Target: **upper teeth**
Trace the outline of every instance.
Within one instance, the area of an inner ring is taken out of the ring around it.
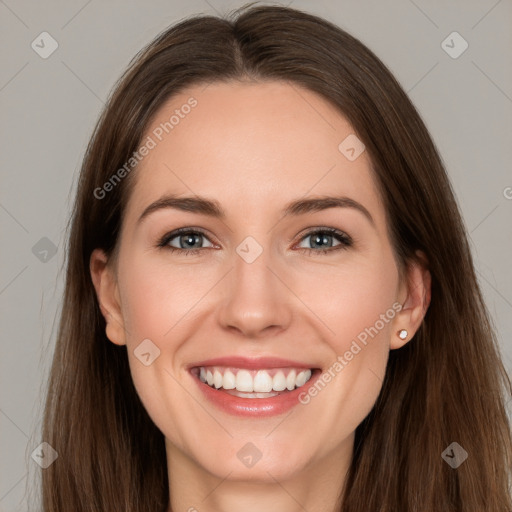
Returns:
[[[311,377],[312,373],[310,369],[305,370],[295,369],[283,369],[261,370],[251,371],[243,369],[216,367],[201,367],[199,373],[200,380],[218,389],[222,387],[227,390],[233,389],[244,392],[264,392],[290,390],[303,386]]]

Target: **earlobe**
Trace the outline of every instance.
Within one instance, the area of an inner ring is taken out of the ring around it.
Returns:
[[[431,296],[431,275],[428,269],[428,261],[425,254],[421,251],[417,251],[416,254],[418,259],[409,263],[407,269],[406,282],[404,282],[403,287],[406,297],[402,304],[402,308],[394,320],[394,330],[391,337],[390,344],[390,349],[395,349],[400,348],[410,341],[419,328],[424,318],[430,304]]]
[[[90,272],[100,309],[106,323],[106,335],[112,342],[118,345],[126,345],[125,336],[124,322],[121,310],[117,281],[112,268],[108,264],[108,259],[104,252],[100,249],[95,249],[92,253],[90,259]]]

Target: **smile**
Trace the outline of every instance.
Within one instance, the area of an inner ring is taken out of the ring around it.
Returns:
[[[230,367],[212,366],[214,367],[199,367],[199,379],[203,382],[216,389],[222,389],[226,391],[231,391],[232,395],[250,398],[266,398],[270,396],[277,396],[278,393],[286,390],[291,391],[304,385],[308,382],[312,374],[312,369],[292,368],[279,368],[252,370]]]
[[[199,363],[189,368],[190,373],[202,392],[207,401],[227,413],[238,416],[263,417],[281,414],[301,403],[297,397],[318,378],[321,373],[320,368],[308,368],[304,364],[297,365],[290,361],[280,359],[262,358],[258,360],[250,360],[243,358],[222,358]]]

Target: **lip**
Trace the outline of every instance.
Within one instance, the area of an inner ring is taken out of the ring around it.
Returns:
[[[310,369],[315,367],[308,364],[286,359],[274,357],[268,357],[250,358],[239,356],[232,356],[230,357],[222,357],[196,362],[188,366],[189,370],[195,367],[218,366],[235,367],[245,369],[265,369],[291,367],[295,368]]]
[[[300,404],[299,397],[301,393],[306,392],[322,373],[321,369],[299,362],[279,358],[267,357],[252,359],[241,357],[224,357],[198,362],[189,366],[189,372],[206,399],[219,409],[231,415],[242,417],[262,418],[283,414],[295,406]],[[199,379],[196,369],[202,366],[228,366],[247,369],[264,369],[290,367],[308,369],[312,369],[312,375],[306,384],[292,391],[285,391],[276,396],[267,398],[246,398],[235,396],[225,392],[216,390]]]

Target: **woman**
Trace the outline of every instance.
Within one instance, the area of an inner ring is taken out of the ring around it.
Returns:
[[[512,441],[504,405],[512,393],[477,281],[461,217],[437,151],[418,113],[386,67],[359,41],[323,19],[285,7],[244,8],[232,21],[203,15],[172,26],[139,53],[117,85],[99,121],[84,159],[69,236],[66,292],[47,399],[43,435],[60,456],[43,474],[44,510],[209,511],[245,510],[316,511],[509,511]]]

